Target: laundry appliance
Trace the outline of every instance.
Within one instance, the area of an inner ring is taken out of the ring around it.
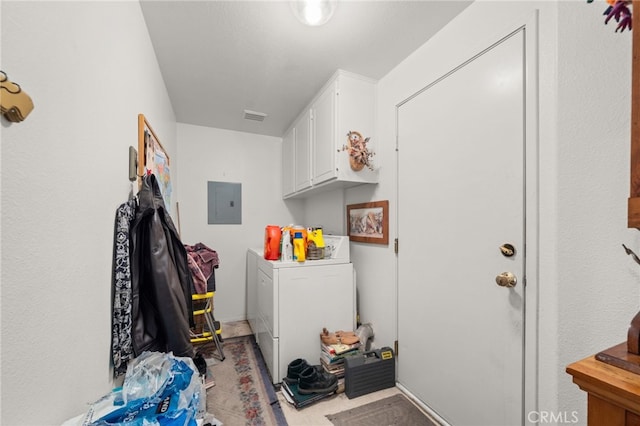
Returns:
[[[320,334],[324,328],[333,331],[354,331],[356,326],[356,285],[355,272],[350,257],[348,236],[325,235],[325,259],[298,262],[264,259],[263,247],[248,249],[247,260],[248,320],[264,359],[274,384],[279,383],[286,377],[288,364],[299,357],[311,364],[320,364]]]

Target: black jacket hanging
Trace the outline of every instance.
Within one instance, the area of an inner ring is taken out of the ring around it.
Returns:
[[[192,279],[187,263],[187,254],[166,208],[155,175],[148,175],[143,178],[142,187],[138,194],[139,203],[130,232],[131,239],[132,337],[133,348],[136,356],[147,350],[151,351],[172,352],[177,356],[193,357],[194,351],[190,339],[190,328],[193,324],[192,305]]]

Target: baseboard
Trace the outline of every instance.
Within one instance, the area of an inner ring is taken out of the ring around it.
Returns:
[[[442,426],[452,426],[447,422],[435,412],[415,396],[406,388],[400,384],[396,382],[396,387],[408,398],[417,405],[429,415],[429,416],[433,417],[431,418]]]

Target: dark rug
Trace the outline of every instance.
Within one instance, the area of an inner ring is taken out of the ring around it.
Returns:
[[[270,380],[264,361],[256,343],[253,335],[225,339],[222,343],[225,361],[216,360],[209,368],[213,375],[215,385],[207,390],[207,411],[226,426],[260,426],[287,425],[274,388]],[[209,344],[195,348],[200,352],[211,362],[215,346]]]
[[[432,420],[403,395],[399,394],[392,396],[335,414],[331,414],[326,416],[335,426],[369,426],[374,425],[397,426],[404,426],[408,425],[417,426],[438,426]]]

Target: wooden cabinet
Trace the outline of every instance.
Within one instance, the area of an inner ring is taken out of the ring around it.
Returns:
[[[285,140],[291,137],[291,131],[295,133],[293,138],[295,142],[294,192],[283,191],[283,198],[308,196],[320,190],[357,185],[365,183],[378,183],[378,169],[373,159],[371,167],[363,167],[357,170],[351,167],[349,150],[345,149],[349,144],[348,135],[355,131],[364,138],[369,138],[366,144],[368,151],[375,154],[374,120],[375,112],[375,81],[352,73],[338,70],[302,112],[285,134]],[[284,157],[289,153],[283,153],[283,167],[287,167]],[[289,175],[290,170],[283,170],[283,176]]]
[[[567,366],[566,372],[573,376],[573,381],[588,394],[588,413],[587,426],[640,426],[640,375],[601,361],[594,355]]]

